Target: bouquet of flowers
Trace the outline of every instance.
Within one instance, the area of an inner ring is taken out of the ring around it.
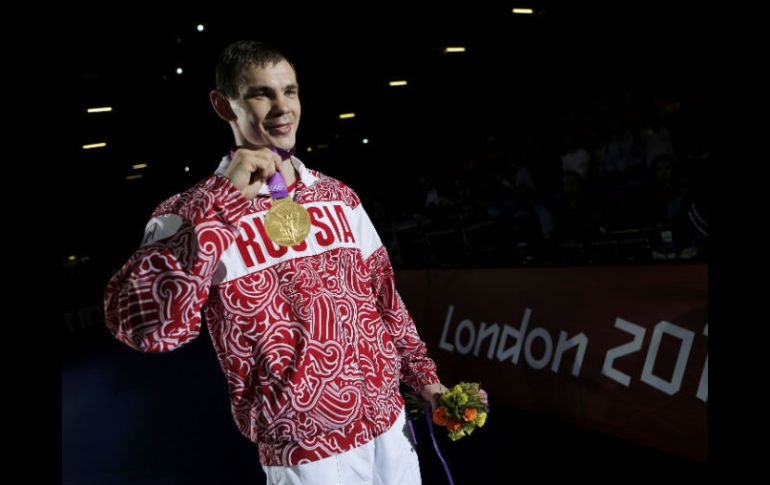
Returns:
[[[461,382],[441,395],[438,399],[439,404],[433,412],[432,417],[433,423],[447,428],[449,438],[454,441],[471,434],[477,427],[483,427],[487,419],[489,409],[487,393],[482,389],[478,383],[469,383]],[[419,417],[425,410],[428,403],[415,395],[411,395],[406,398],[411,417]]]

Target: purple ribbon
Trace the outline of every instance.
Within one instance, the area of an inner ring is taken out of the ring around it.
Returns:
[[[273,199],[276,200],[284,198],[288,196],[288,189],[284,177],[280,171],[276,171],[267,181],[267,185]],[[271,151],[277,154],[281,157],[281,160],[285,160],[291,157],[293,151],[289,151],[275,147],[271,147]],[[232,150],[230,152],[230,160],[234,157],[236,151]]]
[[[284,177],[280,171],[276,171],[266,182],[271,193],[271,197],[275,200],[284,198],[288,196],[288,189]],[[285,150],[274,147],[270,149],[280,156],[283,161],[291,155],[291,154]]]
[[[411,433],[413,440],[414,445],[417,445],[417,441],[416,436],[411,419],[412,418],[407,418],[407,423]]]
[[[425,414],[434,449],[440,460],[443,465],[444,470],[450,485],[454,485],[452,475],[447,464],[440,451],[434,434],[434,430],[432,422],[432,417],[431,413],[427,412]],[[411,422],[410,425],[411,428]]]

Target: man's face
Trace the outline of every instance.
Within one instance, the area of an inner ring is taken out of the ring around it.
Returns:
[[[270,146],[289,150],[295,147],[297,130],[299,125],[301,110],[295,71],[288,62],[284,60],[278,63],[260,68],[252,64],[243,74],[243,79],[239,85],[239,98],[229,100],[231,108],[237,117],[235,123],[242,139],[242,143],[248,146]]]

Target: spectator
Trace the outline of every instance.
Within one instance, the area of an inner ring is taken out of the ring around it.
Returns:
[[[564,137],[565,151],[561,156],[562,164],[562,172],[565,173],[571,171],[577,173],[582,179],[586,180],[590,166],[591,157],[586,149],[578,145],[577,136],[573,133],[569,133]]]
[[[637,173],[644,167],[644,150],[640,140],[632,125],[631,116],[627,114],[624,119],[619,117],[614,117],[610,121],[611,138],[606,148],[604,164],[605,169],[608,173],[617,175],[613,178],[621,183],[627,181],[632,174]]]
[[[651,168],[653,159],[661,155],[668,155],[672,158],[672,162],[676,162],[676,158],[669,130],[661,123],[656,110],[650,110],[647,114],[644,125],[639,135],[640,140],[643,148],[646,166]]]
[[[675,169],[674,157],[669,154],[663,154],[654,158],[651,163],[651,180],[647,202],[648,216],[648,222],[660,226],[670,226],[681,221],[684,207],[683,197],[687,189],[687,181],[686,177],[678,178]]]
[[[596,201],[585,192],[583,179],[578,173],[571,171],[563,173],[561,188],[554,198],[551,209],[555,224],[554,238],[560,241],[578,241],[583,240],[591,234],[598,231],[602,221],[602,214]]]

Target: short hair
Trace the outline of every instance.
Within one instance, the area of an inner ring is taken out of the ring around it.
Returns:
[[[294,70],[294,66],[283,53],[273,46],[264,42],[242,40],[231,44],[224,49],[218,59],[215,72],[216,80],[216,88],[230,98],[237,98],[239,94],[239,86],[244,80],[244,71],[253,64],[261,69],[268,65],[273,65],[285,60]]]

